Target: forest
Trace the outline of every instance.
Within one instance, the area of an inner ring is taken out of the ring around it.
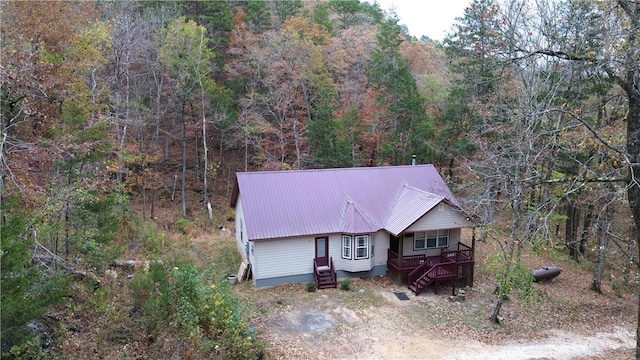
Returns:
[[[5,1],[0,4],[1,28],[0,99],[1,346],[2,358],[48,358],[57,350],[32,336],[40,318],[57,323],[79,309],[69,302],[82,279],[88,302],[100,303],[99,279],[117,258],[165,259],[147,266],[149,275],[131,284],[146,334],[159,334],[166,321],[183,337],[198,344],[201,354],[215,352],[225,358],[259,358],[264,355],[230,293],[203,280],[221,275],[221,269],[204,270],[185,262],[171,262],[167,249],[171,233],[188,234],[232,226],[233,215],[228,203],[236,171],[252,171],[402,165],[416,161],[435,164],[476,223],[477,241],[497,241],[501,249],[496,274],[496,305],[491,320],[499,323],[502,300],[512,292],[526,291],[527,271],[519,263],[523,253],[558,248],[593,272],[593,282],[584,286],[601,293],[603,284],[638,291],[640,213],[640,1],[559,0],[555,1],[473,0],[443,41],[411,37],[394,12],[385,12],[377,3],[357,0],[121,1]],[[215,303],[221,314],[205,320],[201,310]],[[163,271],[168,263],[176,272]]]

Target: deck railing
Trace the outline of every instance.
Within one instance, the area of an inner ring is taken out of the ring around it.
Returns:
[[[443,255],[440,262],[434,265],[433,268],[428,271],[429,277],[438,279],[440,278],[449,276],[456,273],[456,262],[452,259]]]
[[[456,262],[465,262],[473,260],[473,249],[470,247],[462,243],[458,243],[458,250],[447,251],[443,251],[442,255],[447,257],[447,258]]]
[[[316,258],[314,258],[314,272],[316,273],[320,270],[318,269],[321,265],[318,264],[318,259]],[[328,266],[330,270],[334,270],[334,265],[332,257],[330,257],[328,262],[327,265],[323,265],[326,266]]]
[[[427,259],[426,255],[422,254],[418,255],[403,256],[402,258],[395,252],[388,248],[388,262],[394,265],[397,269],[401,270],[406,269],[414,269],[425,263]]]

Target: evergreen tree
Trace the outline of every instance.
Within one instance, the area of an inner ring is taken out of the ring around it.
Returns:
[[[267,30],[271,27],[272,23],[271,16],[271,12],[265,0],[249,0],[244,7],[246,15],[246,21],[252,31],[256,33],[261,33]]]
[[[319,4],[314,10],[313,15],[312,13],[314,23],[324,26],[329,33],[332,34],[334,33],[334,29],[333,24],[331,21],[329,9],[328,5],[324,4]]]
[[[383,126],[388,134],[387,138],[383,145],[383,158],[390,159],[392,164],[398,164],[407,163],[413,154],[418,153],[425,160],[431,160],[431,152],[426,145],[431,136],[431,129],[425,109],[424,99],[418,90],[415,79],[411,74],[409,61],[403,58],[400,52],[400,46],[405,38],[405,34],[399,25],[397,16],[393,14],[381,24],[377,37],[378,42],[377,47],[373,50],[371,62],[367,70],[367,75],[374,89],[380,93],[378,102],[387,106],[387,120]]]
[[[49,306],[58,302],[66,293],[66,287],[63,282],[55,276],[51,278],[45,277],[41,269],[33,259],[34,242],[30,234],[31,230],[27,223],[27,214],[13,214],[9,209],[15,208],[15,205],[9,205],[14,201],[5,201],[3,204],[0,237],[0,327],[1,347],[4,359],[5,352],[15,346],[19,346],[31,340],[35,336],[26,325],[31,321],[41,319]]]

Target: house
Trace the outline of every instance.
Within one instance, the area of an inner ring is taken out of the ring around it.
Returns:
[[[433,165],[409,165],[380,167],[282,171],[250,172],[237,173],[230,205],[235,209],[236,238],[244,260],[250,264],[255,287],[275,286],[280,284],[315,281],[319,288],[336,286],[336,282],[342,278],[383,276],[389,274],[408,282],[409,288],[418,293],[431,284],[438,286],[440,282],[463,278],[468,284],[473,282],[473,244],[467,245],[463,242],[461,229],[473,226]]]

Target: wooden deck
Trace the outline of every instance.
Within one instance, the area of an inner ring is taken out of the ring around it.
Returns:
[[[408,286],[416,295],[433,283],[437,294],[440,283],[448,281],[453,283],[453,292],[455,292],[455,284],[458,279],[464,279],[467,285],[473,285],[473,269],[474,265],[473,252],[472,248],[460,242],[457,250],[444,250],[441,255],[429,257],[422,255],[400,256],[392,250],[388,249],[388,268],[400,278],[406,275]]]

